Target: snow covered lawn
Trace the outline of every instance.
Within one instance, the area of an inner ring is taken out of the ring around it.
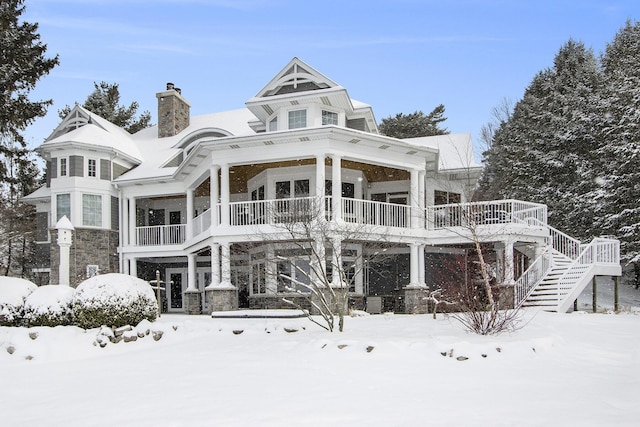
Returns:
[[[560,314],[527,312],[528,326],[514,333],[490,338],[465,333],[455,321],[439,316],[382,315],[348,318],[345,333],[328,333],[305,319],[212,319],[206,316],[165,315],[153,325],[165,333],[157,342],[150,335],[132,342],[109,343],[104,349],[93,345],[98,329],[85,332],[77,327],[0,328],[0,425],[31,426],[264,426],[324,426],[341,424],[379,426],[479,425],[637,425],[640,415],[640,314]],[[39,333],[33,340],[28,333]]]

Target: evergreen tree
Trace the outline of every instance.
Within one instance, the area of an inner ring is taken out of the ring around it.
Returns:
[[[445,109],[444,105],[440,104],[426,116],[421,110],[410,114],[397,113],[394,117],[390,116],[381,120],[379,127],[380,133],[387,136],[403,139],[416,137],[440,135],[448,134],[450,132],[445,128],[441,128],[440,124],[446,120],[444,113]]]
[[[37,32],[38,24],[18,21],[24,11],[23,0],[3,0],[0,4],[0,69],[0,134],[4,146],[6,141],[14,141],[24,148],[25,143],[21,132],[37,118],[45,115],[47,106],[52,104],[52,100],[31,101],[28,97],[30,91],[34,88],[37,81],[59,63],[58,56],[46,59],[45,54],[47,46],[40,41],[40,37]]]
[[[33,246],[34,208],[21,202],[19,198],[35,190],[37,183],[38,169],[21,133],[38,117],[43,117],[52,100],[31,101],[28,96],[30,91],[34,89],[37,81],[59,63],[58,57],[45,58],[46,45],[42,43],[37,32],[38,24],[19,21],[24,11],[23,0],[3,0],[0,5],[0,201],[0,274],[6,275],[15,274],[25,277],[30,273],[29,264],[33,258]]]
[[[582,43],[570,40],[559,51],[554,60],[554,66],[538,73],[526,90],[522,100],[517,103],[510,118],[501,124],[495,132],[491,146],[484,154],[487,167],[480,184],[481,193],[485,196],[529,200],[544,203],[549,207],[549,220],[552,225],[561,229],[570,230],[579,237],[588,237],[592,229],[592,208],[591,197],[597,186],[593,178],[593,153],[598,147],[599,141],[597,132],[599,96],[598,88],[601,84],[601,76],[596,58],[591,50],[586,48]]]
[[[606,102],[601,105],[601,115],[604,120],[602,132],[604,144],[598,152],[598,157],[601,161],[599,179],[602,188],[598,195],[597,225],[621,240],[621,249],[624,260],[635,264],[636,280],[640,279],[640,221],[640,37],[640,23],[628,21],[607,47],[601,59],[604,77],[604,98]]]
[[[88,96],[83,105],[83,107],[92,112],[126,130],[130,133],[134,133],[149,126],[151,116],[149,111],[144,111],[140,116],[136,118],[137,111],[139,107],[138,102],[134,101],[128,107],[120,105],[120,98],[119,87],[117,83],[111,84],[104,82],[98,84],[94,82],[94,91]],[[72,107],[66,106],[59,112],[59,117],[64,118],[70,111]]]

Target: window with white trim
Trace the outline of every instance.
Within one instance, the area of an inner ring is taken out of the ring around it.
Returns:
[[[71,220],[71,216],[70,214],[71,210],[70,205],[70,193],[65,193],[63,194],[56,194],[56,222],[60,220],[63,216],[67,216],[68,219]]]
[[[303,128],[307,126],[307,111],[303,109],[304,110],[299,110],[289,111],[288,115],[289,123],[289,129]]]
[[[60,177],[67,176],[68,172],[67,162],[67,158],[60,158],[60,163],[59,175]]]
[[[83,217],[82,224],[85,226],[91,226],[102,227],[102,196],[98,195],[86,194],[82,194],[82,207]]]
[[[88,176],[91,177],[97,177],[97,160],[95,159],[88,159],[87,170]]]
[[[322,125],[338,125],[338,114],[334,112],[323,110],[322,111]]]

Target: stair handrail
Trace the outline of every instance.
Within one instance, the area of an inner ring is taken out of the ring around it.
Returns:
[[[530,225],[538,225],[548,229],[550,233],[551,246],[556,250],[573,260],[577,259],[582,252],[583,244],[578,240],[547,224],[532,217],[526,219],[526,222]]]
[[[518,279],[515,283],[514,288],[514,308],[519,309],[540,282],[550,271],[553,265],[553,260],[551,252],[551,248],[548,247],[525,271]]]
[[[581,278],[586,272],[585,266],[592,268],[598,264],[619,264],[620,260],[619,241],[615,239],[601,238],[594,238],[589,244],[585,245],[579,255],[568,267],[566,271],[562,274],[558,280],[558,294],[557,292],[558,305],[560,305],[564,295],[561,295],[561,285],[568,283],[567,276],[572,276],[579,272]]]

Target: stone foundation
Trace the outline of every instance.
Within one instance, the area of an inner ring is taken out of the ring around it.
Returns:
[[[238,290],[235,288],[205,288],[205,295],[207,302],[207,314],[210,314],[215,311],[232,311],[238,309]]]
[[[200,291],[186,291],[184,295],[184,302],[185,310],[186,314],[193,315],[197,315],[202,314],[202,297]]]
[[[425,314],[430,312],[432,304],[431,305],[428,296],[428,288],[415,288],[405,288],[404,291],[405,313],[410,314]]]
[[[72,244],[70,248],[70,286],[75,287],[80,283],[87,279],[87,265],[98,265],[100,274],[119,272],[119,258],[117,252],[119,241],[119,235],[118,231],[112,230],[77,228],[72,232]],[[51,249],[50,284],[54,285],[59,283],[59,268],[60,254],[59,247],[55,242],[57,235],[57,230],[50,230],[52,240]]]

